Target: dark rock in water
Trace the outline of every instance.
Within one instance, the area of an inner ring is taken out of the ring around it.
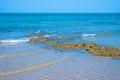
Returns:
[[[89,48],[91,47],[87,48],[86,47],[86,51],[94,55],[98,56],[111,57],[117,57],[119,54],[119,52],[117,48],[113,47],[101,47],[97,46],[95,47]]]
[[[99,46],[96,44],[95,43],[83,42],[73,43],[75,42],[69,43],[62,43],[60,44],[56,42],[49,42],[47,43],[55,47],[64,48],[72,49],[81,48],[85,48],[87,52],[91,53],[92,54],[97,56],[110,57],[120,57],[120,53],[118,49],[119,48],[112,47],[108,47],[104,46],[104,47]]]
[[[68,48],[72,49],[81,48],[83,47],[81,43],[62,43],[64,44],[59,44],[58,47],[61,48]]]
[[[34,38],[30,39],[30,42],[43,42],[48,41],[48,38],[40,37],[42,38]]]
[[[93,43],[83,42],[78,42],[76,43],[68,43],[58,44],[57,47],[62,48],[67,48],[74,49],[78,48],[91,47],[97,46],[97,45]]]
[[[53,46],[54,47],[60,45],[56,42],[53,42],[49,41],[45,43],[48,44],[49,44]]]
[[[92,54],[97,56],[110,57],[120,57],[120,53],[118,49],[119,48],[112,47],[102,46],[98,46],[98,45],[94,43],[84,42],[76,42],[62,43],[53,42],[48,39],[49,38],[42,37],[40,38],[34,38],[30,39],[30,42],[43,42],[43,43],[51,45],[53,47],[64,48],[73,49],[82,48],[86,49],[86,51]]]
[[[83,45],[84,44],[80,42],[76,43],[71,43],[73,42],[69,43],[60,43],[62,44],[52,42],[51,45],[54,46],[61,48],[68,48],[73,49],[86,47]],[[89,45],[90,45],[90,44],[89,43]],[[92,44],[91,43],[91,45],[92,45]]]
[[[98,45],[94,43],[84,42],[83,41],[82,46],[88,48],[96,47]]]
[[[120,58],[120,51],[116,56],[119,58]]]

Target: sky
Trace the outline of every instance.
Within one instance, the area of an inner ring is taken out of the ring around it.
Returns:
[[[0,0],[0,13],[120,13],[120,0]]]

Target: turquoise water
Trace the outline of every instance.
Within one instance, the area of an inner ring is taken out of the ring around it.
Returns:
[[[29,39],[35,37],[47,37],[54,41],[61,42],[59,43],[66,42],[92,42],[105,46],[114,46],[120,49],[120,14],[78,14],[72,13],[70,14],[66,13],[60,14],[62,13],[52,14],[27,14],[20,13],[16,14],[0,14],[0,42],[3,42],[0,46],[0,73],[19,70],[33,66],[46,63],[61,58],[65,58],[65,60],[60,62],[53,65],[42,68],[34,69],[36,70],[31,70],[27,72],[23,72],[19,74],[10,75],[6,76],[0,76],[0,80],[31,80],[29,79],[38,80],[66,80],[64,79],[73,80],[91,80],[95,79],[104,80],[119,80],[120,68],[119,69],[120,64],[120,60],[116,58],[103,58],[94,56],[86,52],[85,50],[81,49],[74,50],[64,49],[60,49],[52,47],[50,45],[39,43],[31,43],[30,44]],[[58,36],[76,36],[76,37],[65,39],[60,40],[56,40],[53,38]],[[31,52],[33,53],[28,55],[22,56],[15,56],[6,58],[6,55],[13,55],[26,53],[27,52]]]
[[[94,41],[100,43],[101,43],[101,40],[104,45],[106,42],[106,38],[109,44],[110,42],[112,46],[113,45],[116,45],[119,46],[120,44],[118,45],[117,45],[119,43],[120,26],[120,14],[74,14],[70,13],[72,14],[0,14],[0,40],[14,40],[19,39],[17,40],[24,39],[29,35],[30,36],[34,36],[38,33],[41,33],[42,35],[46,35],[45,34],[52,36],[55,35],[57,36],[62,35],[82,35],[82,38],[77,41],[79,41],[83,40],[84,41]],[[93,38],[89,38],[92,36],[94,36]],[[113,42],[115,41],[117,44],[114,43]],[[106,37],[105,39],[103,38]],[[90,35],[91,34],[93,35]],[[88,37],[85,37],[86,36]]]

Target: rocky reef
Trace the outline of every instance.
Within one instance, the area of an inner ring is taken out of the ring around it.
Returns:
[[[84,46],[80,43],[64,43],[60,44],[52,44],[52,46],[56,46],[60,48],[67,48],[71,49],[82,48]]]
[[[88,52],[92,54],[97,56],[110,57],[120,57],[120,53],[118,49],[119,48],[113,47],[103,46],[99,46],[96,44],[95,43],[83,42],[73,43],[75,42],[71,43],[63,43],[51,42],[47,43],[50,44],[54,47],[63,48],[73,49],[82,48],[83,48]]]
[[[63,43],[53,42],[48,39],[49,38],[42,37],[40,38],[34,38],[30,39],[30,42],[43,42],[43,43],[51,45],[52,47],[56,47],[64,49],[64,48],[73,49],[83,48],[84,49],[88,52],[96,56],[111,57],[120,57],[120,53],[118,49],[119,48],[114,47],[104,46],[100,46],[95,43],[85,42],[67,42]]]
[[[31,37],[30,42],[43,42],[48,41],[48,38],[42,37],[40,38],[32,38]]]
[[[53,47],[66,48],[72,49],[81,48],[85,48],[98,46],[94,43],[82,42],[73,42],[67,43],[69,42],[64,43],[50,42],[50,41],[46,43],[49,44],[53,46]]]
[[[111,57],[120,57],[120,53],[118,49],[114,47],[109,47],[105,46],[99,47],[101,46],[95,46],[97,47],[93,47],[89,48],[91,47],[87,48],[86,47],[86,51],[94,55],[98,56]]]

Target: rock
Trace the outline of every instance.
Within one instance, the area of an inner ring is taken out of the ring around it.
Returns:
[[[94,43],[84,42],[83,41],[82,46],[88,48],[97,47],[97,44]]]
[[[53,42],[51,43],[52,45],[53,46],[61,48],[75,49],[78,48],[85,48],[87,52],[91,53],[92,54],[97,56],[110,57],[118,57],[119,56],[120,58],[120,53],[118,49],[119,48],[111,47],[107,47],[105,46],[101,47],[94,43],[83,42],[81,43],[82,42],[75,43],[71,42],[73,43],[62,43],[60,44],[55,42],[54,44]]]
[[[120,58],[120,51],[119,54],[118,52],[116,56],[119,58]]]
[[[72,49],[81,48],[83,47],[81,43],[63,43],[61,44],[57,44],[56,47],[63,48],[68,48]]]
[[[74,49],[81,48],[85,48],[87,52],[91,53],[92,54],[97,56],[110,57],[120,57],[120,53],[118,49],[119,48],[112,47],[102,46],[104,47],[98,46],[98,45],[94,43],[84,42],[78,42],[64,43],[60,43],[48,41],[48,38],[40,37],[42,38],[34,38],[30,39],[30,42],[43,42],[47,44],[49,44],[53,47],[63,48]]]
[[[119,51],[118,50],[117,48],[113,47],[99,47],[98,46],[94,47],[90,48],[91,47],[87,48],[86,47],[86,51],[94,55],[99,56],[110,57],[114,57],[118,56]]]
[[[30,42],[43,42],[48,41],[48,38],[40,37],[42,38],[34,38],[30,39]]]
[[[45,43],[48,44],[49,44],[53,46],[54,47],[58,46],[58,43],[57,42],[53,42],[49,41]]]
[[[46,43],[50,44],[55,47],[55,46],[61,48],[68,48],[73,49],[87,47],[91,47],[98,46],[96,45],[97,44],[84,42],[80,43],[82,42],[72,43],[74,42],[68,43],[62,43],[60,44],[56,42],[48,42]]]

